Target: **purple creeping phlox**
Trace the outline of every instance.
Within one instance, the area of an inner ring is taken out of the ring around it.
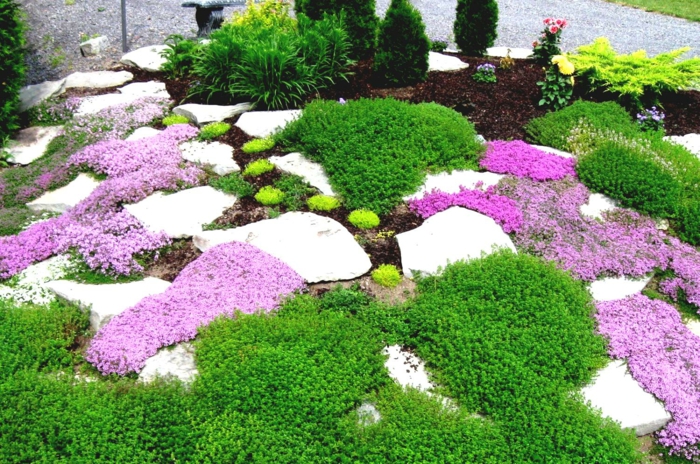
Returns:
[[[652,300],[642,295],[635,295],[622,300],[596,302],[598,331],[609,339],[609,354],[615,358],[626,358],[631,373],[643,388],[664,402],[665,408],[672,414],[672,421],[657,434],[660,443],[670,448],[672,453],[691,459],[700,455],[700,449],[696,446],[700,441],[700,358],[700,338],[683,325],[678,310],[661,300]]]
[[[122,204],[138,202],[159,189],[178,190],[185,186],[198,185],[202,171],[196,167],[183,162],[178,147],[179,143],[196,135],[198,130],[188,125],[174,125],[154,137],[133,141],[110,140],[88,147],[69,158],[69,165],[86,165],[100,173],[106,173],[109,177],[87,198],[61,216],[32,226],[16,236],[0,237],[0,278],[8,278],[35,262],[43,260],[54,254],[76,249],[90,267],[108,273],[126,275],[143,268],[134,260],[134,255],[155,250],[169,243],[168,237],[163,233],[153,233],[145,230],[138,220],[122,209]]]
[[[268,311],[277,308],[282,297],[305,287],[303,278],[283,262],[252,245],[241,242],[232,242],[219,245],[209,250],[187,266],[164,293],[147,297],[131,308],[116,316],[98,332],[87,351],[86,359],[105,375],[115,373],[121,375],[131,372],[140,372],[147,359],[155,354],[159,348],[192,339],[197,335],[198,327],[206,325],[221,315],[232,317],[237,310],[248,314],[261,310]]]
[[[480,162],[480,166],[494,173],[509,174],[518,177],[526,177],[537,181],[554,180],[560,180],[567,176],[576,177],[575,166],[576,161],[572,158],[567,158],[547,153],[533,147],[522,141],[495,141],[487,143],[487,151]]]

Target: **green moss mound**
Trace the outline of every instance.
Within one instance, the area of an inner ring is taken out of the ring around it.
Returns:
[[[393,265],[382,264],[376,269],[371,273],[372,279],[377,283],[385,287],[391,288],[395,287],[400,283],[401,279],[401,275],[398,269]]]
[[[380,220],[377,214],[371,211],[362,209],[352,211],[349,215],[348,219],[352,224],[361,229],[371,229],[378,226],[380,224]]]
[[[270,186],[264,186],[254,196],[255,200],[266,206],[271,206],[279,204],[283,201],[285,197],[285,193],[281,190],[277,188]]]
[[[245,176],[256,177],[270,171],[274,170],[275,165],[266,159],[259,159],[248,164],[241,175]]]
[[[169,126],[177,124],[185,124],[189,123],[189,119],[186,116],[174,114],[166,117],[162,119],[162,124],[165,126]]]
[[[230,130],[230,124],[223,122],[214,122],[203,126],[199,134],[199,138],[202,140],[209,140],[223,135]]]

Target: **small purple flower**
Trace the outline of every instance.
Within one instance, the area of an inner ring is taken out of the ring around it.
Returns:
[[[339,103],[344,105],[345,104],[347,103],[345,99],[344,98],[340,98],[338,101]]]

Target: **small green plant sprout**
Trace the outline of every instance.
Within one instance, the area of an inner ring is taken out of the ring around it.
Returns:
[[[373,271],[372,270],[371,276],[374,281],[378,284],[385,287],[391,288],[395,287],[400,283],[402,278],[400,273],[396,266],[389,264],[383,264]]]
[[[636,115],[636,120],[641,130],[646,132],[663,131],[664,129],[664,124],[665,114],[654,106],[649,109],[645,109]]]
[[[165,126],[169,126],[177,124],[185,124],[189,123],[189,119],[186,116],[175,114],[163,118],[162,123]]]
[[[218,137],[224,134],[230,130],[230,124],[223,122],[215,122],[208,124],[201,129],[199,136],[200,140],[210,140],[214,138]]]
[[[480,83],[497,83],[497,77],[495,73],[496,69],[495,65],[490,63],[486,63],[478,66],[476,71],[473,75],[473,80]]]
[[[255,193],[255,188],[243,178],[241,174],[236,171],[225,176],[213,178],[209,181],[210,186],[224,192],[233,194],[240,198],[251,196]]]
[[[266,159],[261,159],[252,162],[248,164],[243,172],[243,176],[247,176],[256,177],[270,171],[274,170],[275,165]]]
[[[263,186],[258,192],[255,196],[255,200],[266,206],[276,205],[282,202],[284,198],[284,193],[282,190],[275,188],[271,186]]]
[[[275,143],[273,139],[269,138],[263,138],[261,139],[254,139],[250,141],[245,143],[242,147],[243,152],[249,154],[256,153],[268,150],[274,147]]]
[[[316,195],[311,197],[307,200],[307,204],[310,210],[315,211],[330,211],[340,206],[340,201],[336,198],[331,196],[323,195]]]
[[[377,214],[369,210],[363,209],[359,209],[351,212],[348,217],[348,220],[355,226],[362,229],[371,229],[378,226],[380,222],[380,220]]]

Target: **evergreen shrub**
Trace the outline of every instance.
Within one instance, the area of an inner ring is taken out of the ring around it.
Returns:
[[[25,28],[24,24],[21,20],[19,6],[15,0],[0,0],[0,76],[3,76],[0,80],[0,149],[4,146],[12,133],[19,128],[19,90],[24,85],[25,71],[25,55],[24,48],[25,40],[24,36]]]
[[[497,36],[498,10],[498,5],[496,0],[457,0],[456,17],[453,28],[455,40],[457,45],[462,52],[470,56],[482,56],[486,53],[486,49],[492,46]]]

